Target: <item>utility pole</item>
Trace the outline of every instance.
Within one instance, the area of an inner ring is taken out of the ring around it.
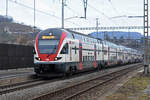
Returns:
[[[36,35],[36,24],[35,26],[36,22],[36,4],[35,0],[34,1],[34,21],[33,34],[33,45],[35,41],[34,42],[34,38]]]
[[[96,36],[98,39],[98,23],[99,25],[98,20],[100,19],[96,18]]]
[[[35,9],[36,11],[35,7],[36,9],[35,4],[35,0],[34,0],[34,33],[35,31],[35,26],[36,14],[35,13],[36,13]]]
[[[6,0],[6,16],[8,16],[8,0]]]
[[[64,29],[64,0],[62,0],[62,29]]]
[[[144,0],[144,74],[148,74],[149,72],[149,46],[148,33],[148,0]]]
[[[84,17],[86,20],[87,12],[86,14],[87,10],[87,4],[88,0],[83,0],[84,8]]]

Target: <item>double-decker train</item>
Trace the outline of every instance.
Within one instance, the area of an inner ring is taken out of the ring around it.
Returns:
[[[45,75],[53,73],[60,74],[70,74],[87,70],[95,69],[99,69],[107,67],[121,64],[125,64],[136,63],[142,61],[142,54],[138,51],[134,49],[129,48],[106,41],[100,40],[87,35],[65,29],[51,28],[40,32],[37,36],[35,41],[35,45],[34,62],[35,66],[34,69],[37,75]]]

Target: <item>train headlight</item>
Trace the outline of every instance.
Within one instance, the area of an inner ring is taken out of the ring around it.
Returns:
[[[55,57],[54,61],[55,60],[56,61],[61,59],[63,57]]]
[[[35,57],[35,59],[40,61],[42,59],[39,57]]]
[[[40,56],[39,58],[38,56],[38,60],[41,60]]]
[[[55,59],[56,62],[57,58],[57,56]]]

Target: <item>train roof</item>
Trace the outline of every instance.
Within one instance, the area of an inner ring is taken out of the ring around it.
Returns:
[[[91,38],[91,39],[98,40],[106,44],[106,45],[112,46],[112,47],[117,47],[118,48],[118,47],[121,48],[125,50],[126,49],[126,50],[131,50],[132,51],[133,50],[134,51],[134,50],[137,51],[137,50],[120,45],[118,45],[114,43],[105,40],[99,39],[99,38],[95,38],[89,35],[87,35],[79,32],[76,32],[68,29],[61,29],[61,28],[49,28],[43,31],[41,31],[41,33],[45,31],[45,32],[48,32],[49,30],[56,30],[57,32],[63,32],[63,31],[66,32],[70,37],[74,38],[74,36],[76,34],[81,36],[85,36],[85,37]],[[71,33],[70,35],[69,33]],[[81,37],[80,39],[82,39]],[[73,34],[71,35],[71,34]],[[77,37],[76,38],[77,38]]]
[[[69,32],[73,33],[71,34],[76,34],[84,36],[95,39],[102,41],[103,40],[99,38],[95,38],[89,35],[84,34],[79,32],[76,32],[68,29],[64,29],[67,30]]]
[[[78,32],[73,31],[68,29],[66,29],[67,31],[73,33],[71,34],[76,34],[84,36],[95,39],[99,40],[106,44],[110,46],[116,47],[119,48],[117,47],[124,49],[125,50],[136,51],[138,50],[134,49],[121,45],[118,45],[114,43],[104,40],[97,38],[91,37],[93,36],[88,35]]]

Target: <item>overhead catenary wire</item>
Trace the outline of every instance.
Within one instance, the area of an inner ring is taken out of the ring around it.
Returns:
[[[88,3],[88,6],[93,9],[94,9],[94,11],[98,12],[98,13],[106,18],[113,23],[117,24],[117,23],[113,21],[110,17],[98,9],[94,7]]]
[[[108,19],[109,19],[109,18],[106,14],[102,12],[98,9],[94,7],[88,3],[88,6],[93,9],[97,12],[104,16]]]
[[[67,5],[66,8],[72,12],[76,13],[78,15],[70,18],[65,18],[68,19],[75,18],[82,19],[85,17],[80,16],[81,14],[73,9]],[[87,23],[92,24],[89,20],[88,18],[84,19],[84,21],[85,19]]]
[[[50,16],[58,20],[61,20],[61,18],[57,16],[50,13],[48,13],[38,9],[35,9],[35,11],[45,15]],[[11,2],[23,7],[27,8],[31,10],[34,10],[34,8],[21,3],[15,0],[16,1],[12,0],[8,0]],[[66,21],[73,24],[77,26],[79,25],[75,23],[70,21]]]
[[[116,13],[116,14],[120,15],[120,14],[116,8],[113,4],[111,0],[108,0],[108,1],[111,5],[113,9]]]
[[[111,0],[108,0],[108,1],[111,5],[113,9],[116,13],[117,15],[121,15],[120,14],[116,8],[113,4]],[[128,30],[128,39],[132,38],[130,36],[130,28],[128,28],[127,32]],[[128,21],[126,20],[121,20],[124,22],[128,24]],[[127,15],[123,15],[124,18],[127,18]],[[117,16],[119,17],[115,17],[117,18],[121,18],[123,16]]]
[[[79,17],[80,13],[76,11],[67,5],[66,8],[72,12],[76,13],[76,15],[77,13]]]
[[[18,2],[19,1],[9,0],[11,2],[21,6],[29,9],[34,10],[34,8],[26,5]],[[57,19],[61,19],[59,17],[49,13],[36,9],[35,10],[35,11],[46,15],[51,16]]]

